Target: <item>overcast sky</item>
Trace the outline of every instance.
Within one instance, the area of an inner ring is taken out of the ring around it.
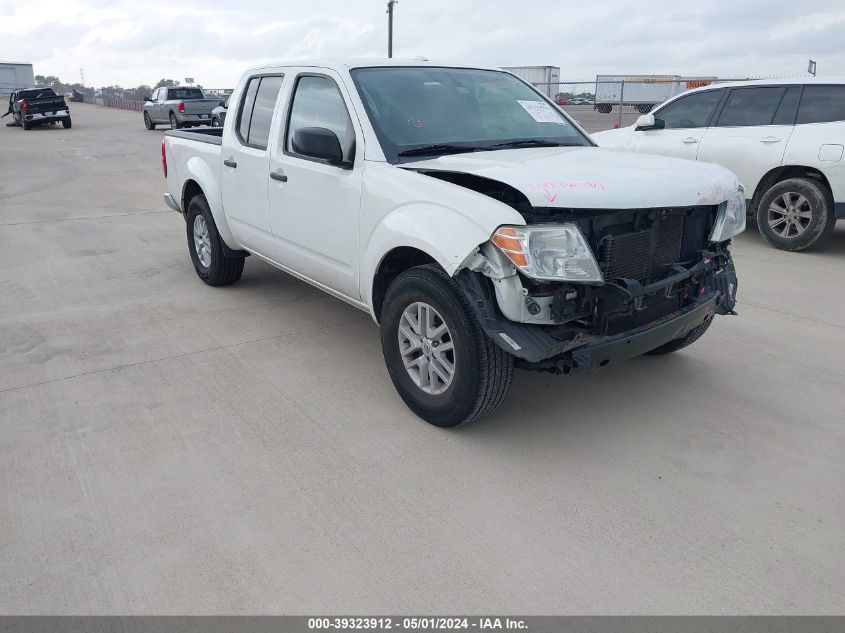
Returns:
[[[631,2],[619,0],[403,0],[396,6],[395,55],[402,58],[423,55],[433,60],[489,65],[560,65],[562,79],[593,79],[597,73],[635,73],[734,76],[803,74],[809,58],[817,60],[820,74],[845,73],[845,0],[698,0],[654,0]],[[205,87],[232,87],[245,67],[267,61],[322,57],[380,57],[386,55],[386,0],[72,0],[11,2],[0,0],[0,61],[30,61],[38,74],[55,74],[68,83],[78,81],[80,66],[84,69],[87,85],[150,85],[163,77],[178,79],[193,77]]]

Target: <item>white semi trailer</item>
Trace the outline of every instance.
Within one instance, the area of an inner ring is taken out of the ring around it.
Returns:
[[[655,106],[689,89],[706,85],[712,82],[716,78],[686,78],[676,75],[596,75],[596,93],[594,109],[602,113],[610,113],[614,107],[619,105],[632,106],[639,112],[644,113],[650,112]]]
[[[560,79],[560,68],[553,66],[518,66],[514,67],[502,67],[502,69],[510,72],[527,82],[533,85],[547,96],[553,99],[558,91]]]
[[[0,62],[0,102],[8,100],[9,95],[13,90],[21,88],[31,87],[35,85],[32,63]]]

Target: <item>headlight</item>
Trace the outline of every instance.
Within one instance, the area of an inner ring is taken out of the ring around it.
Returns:
[[[576,224],[556,225],[528,227],[518,226],[502,226],[494,233],[491,240],[510,260],[521,271],[529,277],[540,280],[565,281],[588,283],[603,283],[603,277],[590,248]]]
[[[737,191],[726,201],[719,205],[719,209],[716,221],[709,239],[712,242],[721,242],[731,238],[743,232],[746,227],[746,202],[744,194],[744,188],[740,185]]]

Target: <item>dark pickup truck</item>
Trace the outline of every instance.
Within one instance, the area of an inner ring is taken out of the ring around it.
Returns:
[[[35,87],[37,88],[18,89],[12,92],[9,97],[8,110],[3,116],[12,115],[13,119],[13,125],[19,125],[25,130],[29,130],[34,126],[48,123],[53,124],[61,121],[64,128],[71,128],[70,110],[62,95],[57,95],[52,88]]]

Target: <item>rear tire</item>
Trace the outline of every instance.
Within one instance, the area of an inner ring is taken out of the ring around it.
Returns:
[[[32,124],[24,119],[22,115],[21,117],[21,124],[24,130],[28,131],[32,129]]]
[[[227,257],[223,249],[222,242],[206,199],[204,195],[195,195],[188,205],[186,218],[188,249],[196,272],[200,279],[210,286],[222,286],[231,284],[239,280],[242,274],[244,266],[244,257]]]
[[[712,323],[714,317],[710,316],[697,327],[692,330],[685,336],[674,340],[667,343],[646,353],[646,355],[661,355],[675,352],[691,345],[704,335]]]
[[[780,182],[771,187],[762,197],[756,213],[758,226],[761,234],[768,243],[778,249],[788,251],[803,251],[813,246],[834,231],[836,220],[830,194],[822,184],[807,178],[791,178]]]
[[[472,309],[457,283],[438,266],[430,264],[412,268],[399,275],[390,286],[385,297],[381,314],[381,335],[383,354],[390,377],[401,398],[416,415],[435,426],[450,427],[461,425],[493,411],[502,403],[510,388],[513,374],[513,357],[491,341],[483,331]]]
[[[220,123],[217,117],[213,117],[211,121],[211,127],[220,127]]]
[[[148,112],[144,110],[143,117],[145,126],[147,130],[156,130],[156,125],[150,117]]]
[[[175,113],[171,112],[170,111],[169,118],[171,129],[180,129],[184,126],[181,124],[176,117]]]
[[[72,122],[70,117],[69,117],[62,119],[62,124],[65,129],[70,129],[72,126]]]

